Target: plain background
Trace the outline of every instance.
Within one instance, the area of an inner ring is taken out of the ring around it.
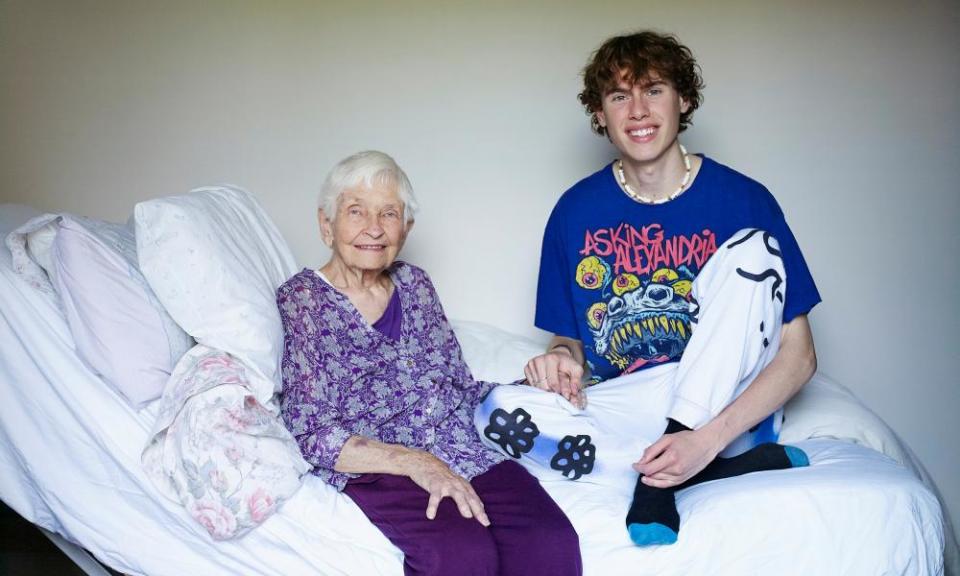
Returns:
[[[683,140],[691,151],[705,153],[765,183],[780,201],[825,299],[811,316],[822,371],[845,384],[897,430],[930,468],[956,517],[960,510],[958,353],[960,217],[960,124],[957,106],[960,89],[960,8],[956,2],[636,2],[464,2],[0,1],[0,200],[124,221],[138,201],[212,183],[232,182],[255,191],[304,266],[327,261],[315,225],[315,193],[333,163],[360,149],[379,148],[395,156],[408,173],[424,206],[403,256],[430,271],[450,317],[485,321],[515,332],[545,338],[531,326],[541,230],[558,194],[614,157],[611,146],[591,132],[578,102],[579,72],[591,52],[609,35],[645,27],[676,33],[698,56],[707,86],[704,103]]]

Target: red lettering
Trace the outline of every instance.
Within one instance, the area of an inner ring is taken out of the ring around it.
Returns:
[[[602,257],[614,256],[613,270],[615,275],[627,272],[645,276],[662,267],[677,268],[685,265],[697,269],[701,268],[717,250],[715,233],[705,228],[702,233],[689,236],[678,235],[666,238],[662,226],[657,222],[638,228],[626,223],[621,223],[615,228],[602,228],[591,233],[588,229],[585,233],[583,248],[579,253],[583,256],[594,254]]]

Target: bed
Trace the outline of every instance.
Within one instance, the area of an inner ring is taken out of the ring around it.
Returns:
[[[402,557],[350,500],[307,473],[297,489],[270,517],[242,537],[217,541],[177,503],[164,496],[145,473],[141,458],[160,408],[157,401],[135,408],[82,361],[61,307],[51,295],[38,290],[12,269],[10,252],[3,247],[0,260],[0,498],[15,511],[41,528],[89,574],[106,574],[100,564],[129,575],[274,574],[402,574]],[[630,497],[599,486],[560,480],[543,484],[568,515],[580,535],[585,574],[957,574],[956,541],[934,485],[915,457],[890,429],[840,385],[819,373],[787,407],[781,440],[802,447],[812,460],[809,468],[747,475],[688,488],[677,495],[683,529],[676,545],[641,549],[630,544],[622,521]],[[520,376],[523,361],[541,348],[538,343],[482,323],[454,322],[466,359],[477,378],[507,382]],[[38,213],[27,206],[0,206],[0,238]]]

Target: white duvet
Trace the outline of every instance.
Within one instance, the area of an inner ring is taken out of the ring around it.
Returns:
[[[231,574],[402,574],[401,555],[349,500],[309,474],[298,491],[266,522],[240,539],[216,543],[180,506],[160,496],[141,468],[140,456],[155,418],[156,403],[137,413],[89,371],[76,356],[66,322],[52,301],[30,287],[9,269],[9,253],[1,254],[0,271],[0,497],[24,517],[83,546],[103,562],[126,574],[176,575]],[[801,437],[832,436],[875,446],[907,461],[909,454],[883,425],[827,380],[815,379],[787,411],[783,436],[808,452],[812,465],[805,469],[756,474],[704,484],[681,492],[677,498],[683,530],[674,546],[642,549],[631,546],[622,521],[629,495],[618,496],[598,486],[558,480],[544,486],[568,514],[579,533],[586,574],[939,574],[943,572],[944,528],[939,501],[911,469],[870,448],[847,441]],[[508,381],[520,376],[521,363],[536,347],[532,342],[477,323],[457,323],[457,329],[469,364],[480,378]],[[818,405],[839,424],[819,417]]]

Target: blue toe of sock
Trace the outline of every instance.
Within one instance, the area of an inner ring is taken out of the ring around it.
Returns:
[[[672,544],[676,542],[678,537],[677,533],[668,527],[659,523],[641,524],[634,523],[628,526],[628,531],[631,539],[636,545],[641,546]]]
[[[809,465],[809,459],[803,450],[793,446],[785,446],[784,448],[787,456],[793,467],[804,467]]]

